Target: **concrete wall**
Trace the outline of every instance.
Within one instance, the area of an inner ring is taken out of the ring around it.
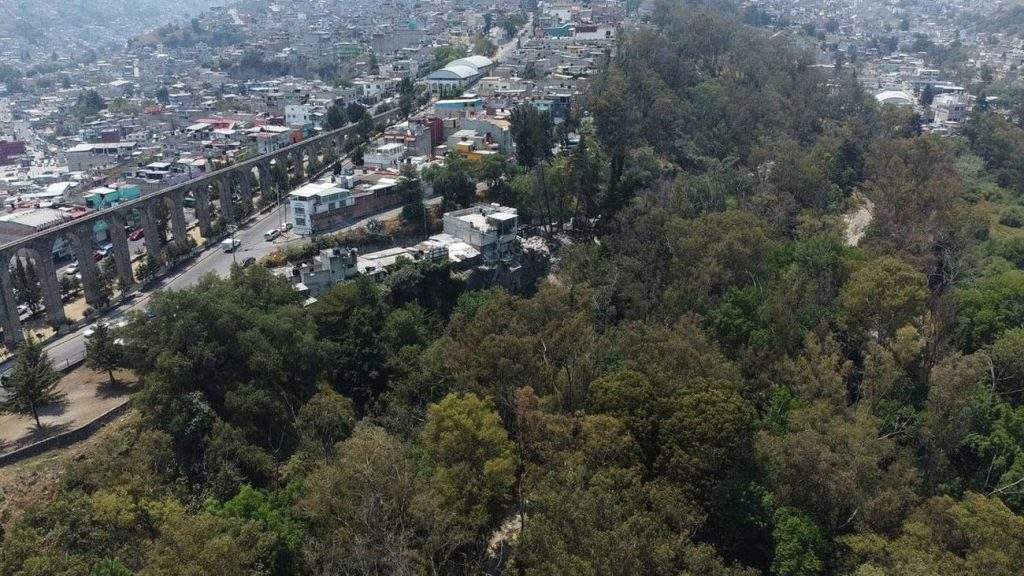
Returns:
[[[314,233],[334,228],[356,220],[364,218],[380,212],[396,208],[402,206],[402,198],[393,187],[388,189],[366,194],[355,195],[355,204],[327,212],[318,214],[313,217]]]

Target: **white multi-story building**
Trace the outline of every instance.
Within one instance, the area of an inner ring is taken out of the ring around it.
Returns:
[[[397,142],[389,142],[377,146],[367,151],[364,155],[364,164],[371,167],[384,168],[390,168],[397,167],[405,156],[407,150],[405,144]]]
[[[310,235],[316,232],[316,219],[317,215],[336,210],[342,207],[354,205],[355,201],[351,191],[331,182],[321,182],[307,184],[289,193],[290,215],[294,233],[301,235]]]
[[[354,80],[353,85],[360,90],[360,97],[366,100],[372,100],[387,95],[392,94],[397,88],[399,80],[394,78],[372,77],[367,77]]]
[[[308,125],[312,123],[312,107],[308,105],[289,104],[285,106],[285,118],[287,126],[299,127]]]

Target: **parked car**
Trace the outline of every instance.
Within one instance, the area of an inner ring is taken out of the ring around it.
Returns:
[[[284,231],[289,231],[293,229],[293,223],[291,222],[287,222],[284,226]]]
[[[221,245],[225,252],[231,252],[237,249],[240,245],[242,241],[235,239],[229,239],[222,240]]]
[[[242,265],[243,269],[251,266],[255,264],[256,262],[256,258],[250,256],[243,260]]]
[[[87,339],[91,338],[95,333],[97,324],[102,324],[113,330],[121,329],[127,326],[130,321],[126,318],[120,318],[118,319],[109,321],[107,320],[101,320],[87,327],[83,332],[83,336]],[[117,342],[115,339],[115,343],[124,343],[122,342]]]
[[[97,262],[108,256],[112,253],[113,249],[112,244],[105,244],[94,252],[94,258]]]
[[[281,231],[275,228],[265,232],[264,237],[266,242],[271,242],[275,239],[281,235]]]
[[[134,231],[128,235],[128,239],[132,241],[137,241],[143,238],[145,233],[144,229],[139,229]]]

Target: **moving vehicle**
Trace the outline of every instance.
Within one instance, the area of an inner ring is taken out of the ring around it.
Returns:
[[[270,242],[272,241],[281,235],[281,231],[275,228],[268,231],[264,234],[265,241]]]
[[[228,239],[222,240],[221,246],[225,252],[231,252],[237,249],[241,244],[240,240],[234,239]]]

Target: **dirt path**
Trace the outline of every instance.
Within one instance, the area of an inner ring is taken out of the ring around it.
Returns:
[[[63,376],[58,388],[66,395],[61,403],[45,407],[39,412],[43,428],[37,428],[32,417],[7,414],[0,416],[0,454],[4,454],[60,433],[80,427],[112,409],[128,401],[137,380],[131,372],[123,370],[115,373],[119,384],[111,386],[107,375],[98,373],[82,366]]]
[[[848,246],[857,246],[865,234],[872,220],[873,216],[874,204],[867,198],[859,194],[854,197],[855,206],[852,210],[844,215],[843,219],[846,225],[846,230],[845,237]]]

